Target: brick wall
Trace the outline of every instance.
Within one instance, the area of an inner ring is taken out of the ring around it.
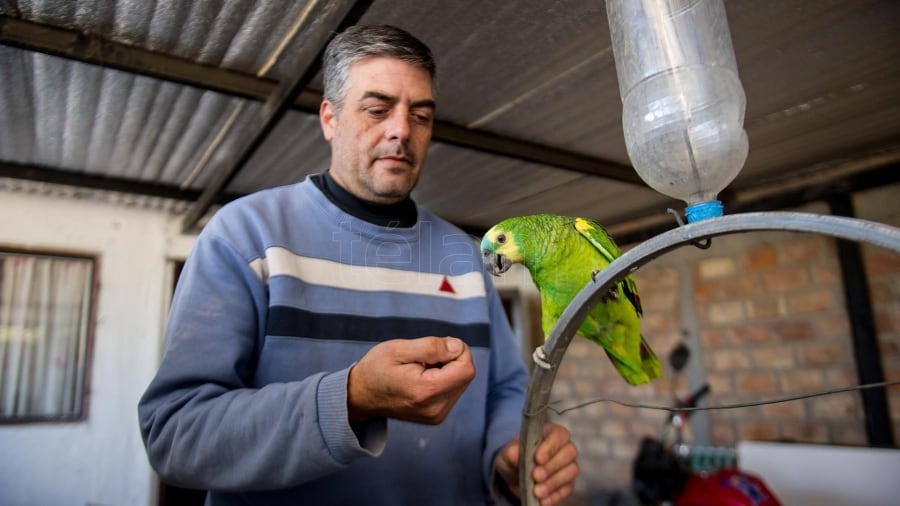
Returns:
[[[558,372],[551,397],[560,409],[579,401],[601,398],[652,405],[671,405],[673,392],[682,395],[699,382],[708,381],[712,390],[707,405],[753,402],[858,384],[835,242],[828,236],[781,232],[761,232],[716,238],[710,250],[683,248],[649,263],[635,273],[644,308],[642,331],[666,367],[667,377],[649,385],[630,387],[620,378],[599,346],[578,337],[573,341]],[[861,396],[854,392],[768,405],[707,412],[708,427],[700,440],[729,447],[739,440],[771,441],[776,440],[845,445],[866,445]],[[594,491],[627,486],[631,478],[631,466],[641,436],[658,436],[666,412],[625,406],[603,400],[550,418],[569,427],[579,448],[582,473],[577,489],[582,496]],[[887,381],[900,380],[900,255],[864,244],[862,250],[868,275],[882,363]],[[895,202],[896,187],[856,197],[858,216],[900,226],[900,203]],[[692,373],[673,378],[666,356],[682,338],[693,348]],[[896,441],[900,442],[900,387],[887,391]],[[821,206],[806,211],[826,214],[828,209]],[[682,297],[686,287],[694,297]]]

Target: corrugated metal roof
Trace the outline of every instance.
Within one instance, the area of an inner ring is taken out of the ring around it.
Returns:
[[[34,38],[51,37],[37,29],[45,25],[73,34],[72,42],[58,43],[55,57],[35,50],[38,43],[7,35],[0,38],[0,162],[13,174],[18,167],[57,170],[75,176],[96,176],[122,182],[152,183],[197,193],[211,184],[213,172],[227,161],[222,149],[244,139],[261,109],[261,98],[233,91],[218,77],[202,82],[203,69],[228,69],[264,87],[290,76],[290,63],[303,48],[314,43],[311,27],[323,20],[317,15],[330,1],[243,2],[64,0],[0,2],[0,20],[25,21]],[[676,202],[645,187],[584,173],[588,170],[536,162],[515,148],[496,148],[492,135],[553,154],[557,151],[593,162],[628,165],[621,124],[621,105],[603,2],[578,0],[506,2],[443,2],[436,0],[375,0],[361,18],[362,23],[391,23],[409,30],[430,44],[439,62],[438,119],[471,135],[477,150],[436,135],[422,180],[414,195],[420,204],[464,226],[485,227],[509,215],[542,212],[587,215],[610,225],[652,213],[661,215]],[[746,129],[750,139],[750,157],[732,187],[739,190],[810,169],[900,149],[900,1],[727,0],[726,6],[740,74],[747,94]],[[292,182],[327,168],[329,153],[311,104],[289,110],[224,190],[231,196]],[[153,56],[174,57],[194,68],[201,81],[165,77],[170,70]],[[113,48],[86,54],[86,43],[102,39]],[[314,100],[321,83],[317,76],[308,84]],[[110,62],[106,68],[79,60]],[[132,47],[152,53],[130,53]]]

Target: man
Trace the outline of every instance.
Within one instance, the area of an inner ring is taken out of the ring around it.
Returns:
[[[482,267],[477,249],[463,232],[418,207],[408,198],[419,177],[431,136],[435,106],[433,84],[435,68],[429,48],[406,32],[392,27],[352,27],[332,40],[324,57],[325,94],[320,110],[321,127],[333,153],[329,170],[295,185],[263,191],[223,207],[202,231],[180,277],[166,331],[166,349],[158,372],[139,404],[141,428],[150,461],[163,478],[174,484],[208,490],[207,504],[399,504],[458,505],[514,502],[519,495],[517,435],[527,376],[499,300]],[[556,504],[570,494],[577,472],[576,451],[565,428],[549,424],[535,456],[535,492],[545,505]]]

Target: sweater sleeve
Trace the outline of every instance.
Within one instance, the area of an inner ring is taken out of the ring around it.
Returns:
[[[167,325],[165,351],[158,371],[139,402],[138,411],[141,431],[151,465],[168,483],[194,488],[225,491],[269,490],[293,486],[345,468],[355,459],[379,455],[384,446],[386,420],[376,420],[366,427],[349,427],[346,404],[346,385],[349,370],[315,374],[300,381],[268,384],[260,388],[251,388],[257,352],[265,332],[268,297],[265,282],[249,267],[248,262],[229,243],[211,234],[201,234],[181,274]]]
[[[490,485],[492,497],[500,504],[510,504],[512,498],[505,485],[499,483],[494,471],[496,457],[500,449],[510,442],[519,434],[525,395],[525,386],[528,380],[528,374],[520,355],[520,346],[509,324],[504,310],[492,283],[486,279],[491,319],[492,336],[491,348],[492,352],[490,376],[489,396],[487,400],[487,426],[485,450],[483,458],[483,474],[484,482]]]

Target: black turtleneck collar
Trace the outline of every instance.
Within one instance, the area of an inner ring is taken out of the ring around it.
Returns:
[[[350,193],[337,184],[329,172],[309,176],[312,181],[332,203],[348,214],[379,226],[395,226],[407,228],[415,225],[417,218],[417,210],[415,204],[409,197],[396,204],[377,204],[365,201]]]

